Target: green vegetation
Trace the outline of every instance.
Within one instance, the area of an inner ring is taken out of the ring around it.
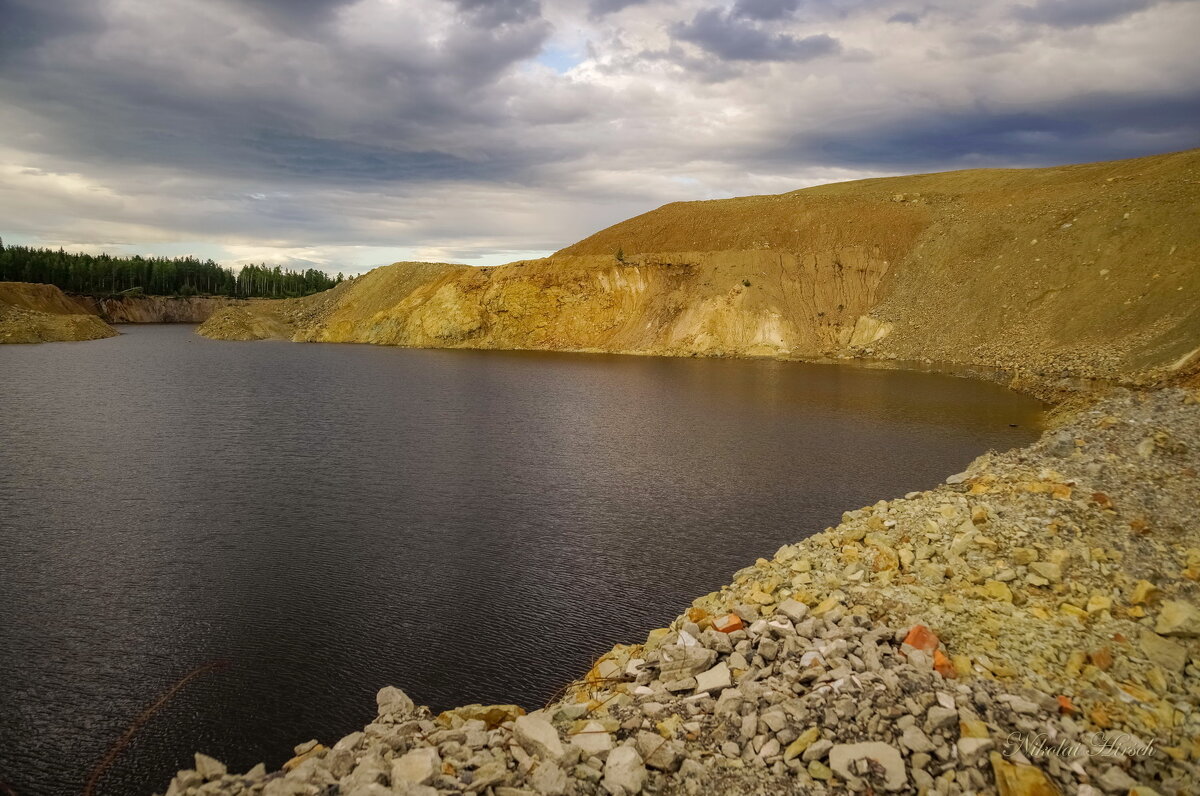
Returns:
[[[177,295],[214,295],[281,298],[307,295],[326,290],[343,281],[342,273],[335,279],[318,270],[292,271],[264,264],[245,266],[237,273],[210,260],[201,261],[194,258],[128,257],[69,253],[59,250],[4,245],[0,241],[0,280],[52,284],[67,292],[96,295],[128,294]]]

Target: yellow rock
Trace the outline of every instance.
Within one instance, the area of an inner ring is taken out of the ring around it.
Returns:
[[[951,659],[958,677],[961,678],[969,677],[973,672],[970,657],[964,654],[952,655]]]
[[[1060,607],[1060,611],[1065,615],[1071,616],[1076,618],[1081,622],[1086,622],[1088,615],[1084,609],[1069,603],[1063,603]]]
[[[683,723],[682,718],[678,715],[672,714],[656,724],[656,728],[660,735],[669,739],[675,738]]]
[[[800,755],[813,743],[820,737],[820,730],[815,727],[810,727],[788,746],[784,753],[784,759],[785,763]]]
[[[990,736],[987,726],[984,722],[977,720],[966,720],[960,722],[960,736],[967,738],[989,738]]]
[[[988,580],[984,586],[984,592],[987,597],[994,600],[1011,603],[1013,599],[1013,595],[1008,585],[1002,582],[993,580]]]
[[[813,608],[811,612],[813,616],[821,616],[839,606],[840,602],[835,598],[827,598],[814,608]]]
[[[438,722],[447,726],[452,726],[455,718],[465,721],[474,720],[483,720],[490,731],[505,722],[514,720],[518,717],[526,714],[524,708],[516,705],[488,705],[472,704],[446,711],[438,715]]]
[[[812,760],[809,764],[807,769],[810,777],[816,780],[829,780],[832,776],[832,770],[817,760]]]
[[[956,613],[961,613],[965,609],[965,605],[961,598],[957,595],[952,593],[947,593],[943,595],[942,601],[943,605],[946,609]]]
[[[1106,611],[1111,611],[1112,605],[1112,600],[1110,597],[1096,593],[1092,595],[1089,599],[1086,606],[1086,613],[1091,614]]]
[[[755,603],[762,605],[768,605],[776,602],[774,597],[758,588],[755,588],[747,597],[748,602]]]
[[[1073,651],[1069,657],[1065,669],[1067,676],[1073,679],[1080,677],[1084,666],[1086,662],[1086,654],[1081,651]]]
[[[1165,693],[1168,685],[1164,670],[1158,666],[1152,666],[1147,673],[1147,679],[1151,686],[1156,691],[1160,693]]]
[[[1013,548],[1013,559],[1016,564],[1021,565],[1026,565],[1038,560],[1039,556],[1037,550],[1033,548],[1023,547]]]
[[[1002,796],[1059,796],[1060,791],[1046,776],[1040,769],[1034,766],[1015,763],[1005,760],[999,752],[991,752],[990,759],[998,792]]]

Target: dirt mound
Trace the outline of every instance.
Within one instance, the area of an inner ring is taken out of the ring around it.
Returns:
[[[0,282],[0,343],[26,343],[91,340],[116,336],[117,332],[98,317],[91,314],[53,285],[25,283]]]

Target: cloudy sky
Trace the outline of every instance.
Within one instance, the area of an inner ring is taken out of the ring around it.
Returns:
[[[1200,146],[1200,1],[1188,0],[334,0],[0,0],[0,233],[6,241],[125,253],[197,254],[233,264],[264,260],[355,272],[403,258],[491,264],[547,253],[621,219],[670,201],[786,191],[820,182],[988,165],[1027,166],[1127,157]]]

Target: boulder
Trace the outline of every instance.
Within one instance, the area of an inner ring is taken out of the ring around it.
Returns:
[[[415,711],[415,703],[401,690],[392,686],[386,686],[377,693],[378,716],[388,715],[407,716]]]
[[[1142,628],[1140,635],[1140,645],[1143,652],[1150,661],[1171,672],[1182,672],[1187,664],[1188,652],[1185,646],[1161,636],[1146,628]]]
[[[516,718],[513,724],[514,737],[523,750],[530,755],[546,760],[559,761],[563,756],[565,751],[555,727],[541,715],[530,714]]]
[[[409,785],[426,785],[441,772],[441,760],[437,749],[433,747],[426,747],[410,751],[393,761],[391,771],[391,780],[394,787],[398,787],[402,784]]]
[[[597,756],[602,755],[612,749],[613,744],[612,737],[607,731],[603,724],[597,721],[590,721],[577,733],[571,736],[570,743],[578,748],[588,756]]]
[[[1160,635],[1191,638],[1200,637],[1200,609],[1188,602],[1176,600],[1163,602],[1154,631]]]
[[[639,793],[645,781],[647,773],[640,755],[632,746],[621,746],[610,753],[605,764],[602,785],[613,796],[622,796]]]
[[[729,688],[732,684],[730,671],[726,662],[723,661],[712,668],[695,676],[697,693],[710,693]]]

